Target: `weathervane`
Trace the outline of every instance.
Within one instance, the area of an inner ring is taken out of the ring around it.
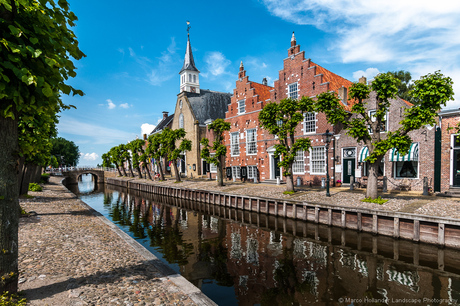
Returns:
[[[190,21],[186,21],[187,25],[187,30],[189,36],[189,31],[191,27],[190,25]]]

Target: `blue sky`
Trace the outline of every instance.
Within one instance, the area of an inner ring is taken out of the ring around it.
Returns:
[[[293,30],[302,51],[316,63],[352,81],[364,76],[371,78],[380,72],[403,70],[411,71],[413,79],[437,70],[453,78],[456,101],[450,102],[446,108],[460,108],[460,50],[460,2],[443,0],[436,1],[404,0],[288,0],[181,1],[171,1],[69,0],[71,10],[80,18],[74,30],[80,43],[80,48],[88,56],[77,62],[77,77],[69,81],[73,86],[86,92],[84,97],[63,97],[64,103],[74,105],[78,108],[62,112],[58,126],[59,136],[75,142],[81,152],[80,165],[95,165],[101,162],[100,156],[114,146],[134,139],[151,130],[161,119],[163,111],[173,112],[179,88],[179,72],[183,63],[187,38],[186,21],[191,21],[190,37],[196,66],[200,71],[200,88],[232,93],[240,63],[243,62],[250,80],[260,82],[265,76],[271,86],[277,78],[288,49]]]

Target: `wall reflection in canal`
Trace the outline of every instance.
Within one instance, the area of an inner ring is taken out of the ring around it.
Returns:
[[[81,195],[82,200],[110,219],[199,288],[219,305],[338,305],[390,304],[447,304],[455,305],[460,299],[460,252],[448,249],[439,249],[434,246],[419,244],[324,226],[251,213],[183,200],[155,196],[151,194],[123,190],[109,185],[104,194]]]

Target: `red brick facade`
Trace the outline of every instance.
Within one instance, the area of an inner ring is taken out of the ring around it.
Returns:
[[[456,180],[457,166],[456,154],[460,152],[460,145],[455,143],[455,136],[460,134],[455,127],[460,123],[460,113],[459,109],[454,111],[444,111],[440,113],[441,123],[440,121],[441,131],[441,193],[449,190],[451,186],[460,187],[458,180]]]

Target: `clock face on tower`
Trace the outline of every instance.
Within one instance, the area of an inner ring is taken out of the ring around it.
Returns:
[[[196,92],[196,88],[192,86],[191,85],[190,89],[192,93],[195,93]]]

